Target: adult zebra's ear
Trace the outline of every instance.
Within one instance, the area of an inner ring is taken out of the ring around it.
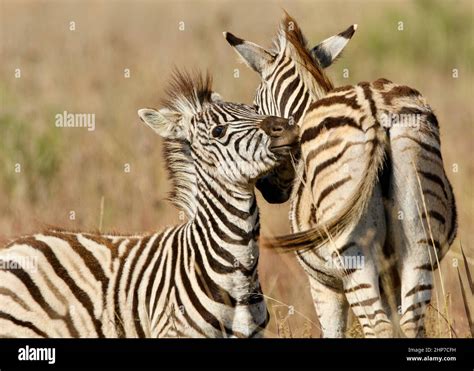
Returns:
[[[317,61],[322,68],[325,68],[331,65],[337,58],[341,53],[348,43],[354,34],[357,28],[357,24],[355,24],[338,34],[330,37],[326,39],[316,46],[311,50],[311,54],[314,60]]]
[[[168,139],[185,139],[185,131],[182,122],[182,116],[180,113],[164,108],[157,111],[153,109],[144,108],[137,111],[141,120],[161,136]]]
[[[224,32],[223,34],[227,41],[242,58],[245,63],[252,69],[260,74],[262,73],[262,71],[274,61],[274,56],[269,52],[260,46],[256,44],[242,39],[235,36],[229,32]]]

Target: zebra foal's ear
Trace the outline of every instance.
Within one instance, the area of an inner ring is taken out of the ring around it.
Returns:
[[[242,58],[247,65],[255,71],[261,74],[265,67],[269,65],[273,62],[274,58],[272,54],[260,46],[256,44],[239,38],[228,32],[224,32],[223,34],[225,38],[228,42],[234,49]]]
[[[185,137],[184,129],[181,123],[181,119],[182,117],[180,113],[172,111],[166,108],[161,109],[157,111],[153,109],[144,108],[137,111],[140,118],[144,123],[150,127],[157,133],[161,136],[165,138],[172,139],[184,139]]]
[[[314,59],[319,62],[319,63],[322,68],[326,68],[334,62],[341,53],[355,32],[357,28],[357,24],[355,24],[338,34],[330,37],[326,39],[316,46],[311,50],[311,54]]]

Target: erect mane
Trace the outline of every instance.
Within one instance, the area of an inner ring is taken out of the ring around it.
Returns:
[[[279,31],[275,43],[277,53],[286,53],[290,58],[296,62],[297,68],[299,68],[302,76],[306,79],[305,83],[310,84],[308,87],[315,92],[319,91],[323,94],[333,89],[333,85],[320,66],[313,59],[307,46],[307,41],[295,19],[285,12],[285,16],[281,22]],[[312,77],[313,81],[309,81]]]
[[[188,217],[191,218],[195,215],[196,207],[195,203],[197,191],[196,178],[196,173],[193,160],[191,156],[191,150],[190,143],[185,140],[174,140],[168,139],[164,141],[163,151],[169,176],[172,183],[172,189],[169,195],[168,199],[172,202],[179,208],[185,211]],[[192,76],[186,72],[175,71],[173,77],[166,90],[167,96],[163,102],[163,105],[170,110],[179,112],[185,117],[192,116],[202,111],[207,104],[211,104],[212,100],[212,79],[209,74],[203,75],[196,73]]]
[[[165,140],[163,147],[163,153],[165,160],[167,169],[172,186],[168,199],[177,207],[185,211],[188,218],[192,218],[195,214],[196,208],[195,204],[197,191],[196,174],[194,163],[191,154],[191,150],[189,142],[182,140]]]
[[[188,72],[175,70],[172,78],[166,90],[166,97],[163,102],[163,105],[171,110],[179,112],[184,115],[193,115],[202,111],[206,105],[212,103],[212,78],[208,73],[204,76],[197,72],[192,75]]]

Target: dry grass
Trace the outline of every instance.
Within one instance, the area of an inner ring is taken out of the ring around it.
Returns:
[[[329,70],[329,76],[339,85],[382,77],[415,87],[425,95],[436,112],[441,125],[444,160],[457,197],[460,227],[457,240],[441,264],[447,298],[438,291],[438,298],[447,300],[449,313],[430,309],[428,336],[446,336],[442,316],[448,318],[457,337],[469,337],[472,329],[466,313],[474,314],[472,286],[474,203],[473,183],[474,165],[470,158],[473,136],[474,108],[472,104],[474,45],[473,40],[472,1],[466,0],[445,2],[407,1],[294,1],[290,2],[204,1],[153,2],[103,1],[62,2],[54,1],[0,1],[0,36],[1,40],[0,95],[0,239],[36,231],[44,222],[71,228],[113,230],[126,232],[150,230],[181,222],[178,212],[165,199],[169,186],[162,161],[160,140],[139,123],[136,113],[137,108],[156,105],[173,66],[213,70],[215,77],[215,87],[228,100],[250,102],[259,78],[240,63],[220,33],[227,30],[268,47],[284,8],[297,19],[311,42],[316,42],[357,22],[359,28],[343,58]],[[260,275],[273,319],[267,331],[267,336],[318,337],[319,331],[305,275],[293,257],[264,250],[261,257]],[[288,231],[288,205],[269,206],[259,199],[262,211],[262,234],[271,235]],[[96,131],[54,128],[54,114],[64,111],[96,113]],[[69,31],[69,21],[76,21],[76,31]],[[452,78],[453,67],[459,69],[459,79]],[[13,172],[16,163],[22,164],[22,173]],[[15,79],[15,68],[21,68],[21,79]],[[397,31],[398,21],[404,21],[404,31]],[[234,68],[240,69],[240,79],[234,79]],[[131,69],[131,78],[124,78],[125,68]],[[124,172],[124,164],[130,164],[131,173]],[[185,31],[178,30],[181,20],[185,26]],[[75,211],[75,220],[70,219],[70,211]],[[464,259],[460,252],[461,242],[465,253]],[[351,74],[343,78],[346,67]]]

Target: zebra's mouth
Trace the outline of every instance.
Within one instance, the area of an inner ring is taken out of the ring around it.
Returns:
[[[294,151],[298,148],[299,140],[297,126],[296,129],[287,130],[283,132],[278,136],[272,136],[269,148],[272,153],[279,154],[284,154],[286,155]]]
[[[296,136],[288,136],[290,137],[282,138],[272,138],[272,141],[269,148],[272,153],[279,154],[283,154],[287,155],[291,152],[295,152],[298,148],[298,137]]]
[[[292,145],[284,144],[286,145],[274,145],[270,146],[270,150],[273,152],[278,153],[286,152],[285,153],[290,151],[294,148],[294,144]]]

